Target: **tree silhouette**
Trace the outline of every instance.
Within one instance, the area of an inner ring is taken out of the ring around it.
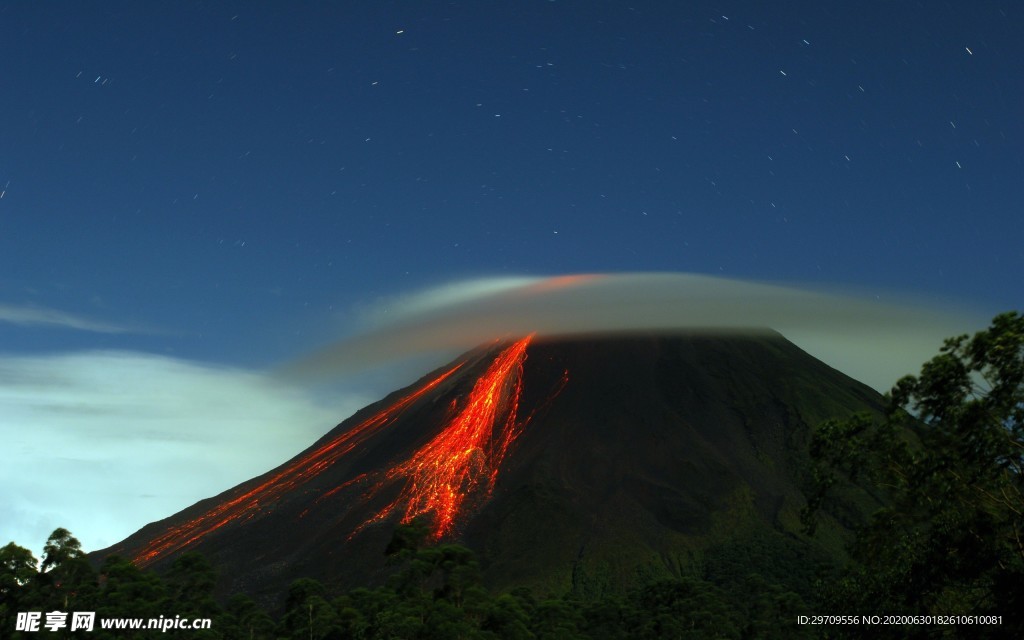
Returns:
[[[851,552],[856,562],[841,581],[829,587],[829,598],[844,610],[880,613],[987,614],[1002,615],[1003,624],[997,627],[972,627],[972,631],[998,635],[1024,631],[1024,366],[1024,316],[1014,311],[996,316],[987,330],[946,340],[938,356],[924,364],[919,375],[902,378],[891,391],[889,412],[880,420],[865,416],[822,424],[811,444],[812,456],[818,460],[817,490],[810,495],[808,515],[827,498],[838,472],[873,483],[888,499],[888,506],[878,511],[857,537]]]

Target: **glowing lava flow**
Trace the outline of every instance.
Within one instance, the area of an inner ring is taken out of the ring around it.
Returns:
[[[420,515],[434,513],[433,534],[436,540],[450,531],[468,497],[485,498],[492,489],[502,462],[510,445],[520,433],[522,426],[515,423],[522,386],[522,366],[526,356],[526,350],[532,335],[516,342],[501,352],[473,388],[465,404],[440,433],[414,453],[409,459],[388,471],[383,483],[398,478],[406,478],[406,484],[398,498],[363,525],[382,520],[404,506],[402,521],[407,522]]]
[[[345,432],[334,437],[314,450],[289,463],[286,467],[252,489],[218,504],[202,515],[181,525],[176,526],[150,541],[134,558],[137,565],[144,566],[151,563],[166,553],[184,548],[228,523],[243,517],[247,519],[255,517],[260,510],[290,491],[314,478],[342,457],[382,428],[393,422],[397,416],[416,400],[437,386],[463,365],[459,364],[432,380],[416,391],[406,396]]]

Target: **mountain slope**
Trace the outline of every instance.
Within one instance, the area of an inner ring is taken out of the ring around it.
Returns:
[[[798,521],[810,428],[824,419],[882,407],[880,395],[811,357],[775,333],[713,336],[636,335],[551,341],[526,339],[479,348],[354,415],[283,466],[149,526],[100,554],[119,553],[159,568],[183,550],[201,550],[223,572],[223,590],[272,595],[298,577],[315,577],[338,589],[382,581],[388,573],[383,552],[397,522],[419,516],[430,518],[433,539],[462,541],[479,552],[488,584],[501,588],[522,585],[592,594],[614,590],[647,578],[696,573],[722,581],[748,569],[805,584],[810,577],[792,574],[838,558],[840,539],[873,499],[850,486],[814,541],[800,535]]]

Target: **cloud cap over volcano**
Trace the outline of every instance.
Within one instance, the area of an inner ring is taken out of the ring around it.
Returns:
[[[585,274],[540,278],[508,278],[475,280],[450,284],[392,300],[373,313],[368,331],[321,349],[292,366],[289,371],[301,374],[350,371],[424,353],[468,348],[498,338],[534,333],[542,337],[649,331],[682,332],[726,332],[765,328],[780,332],[824,360],[879,389],[887,388],[901,375],[911,372],[940,346],[943,337],[969,329],[977,323],[966,316],[935,305],[885,302],[839,292],[680,273],[628,273],[620,274]]]

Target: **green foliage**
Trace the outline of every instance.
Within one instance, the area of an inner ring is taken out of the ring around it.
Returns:
[[[32,605],[32,595],[29,591],[28,586],[37,574],[37,560],[29,550],[10,542],[0,549],[0,623],[12,620],[18,611],[23,611]]]
[[[385,555],[402,557],[423,547],[430,532],[430,524],[425,518],[421,517],[409,523],[399,525],[394,532],[391,540],[385,550]]]
[[[44,545],[44,556],[40,566],[40,571],[45,573],[59,567],[68,561],[83,556],[80,543],[69,531],[63,528],[57,528],[50,536]]]
[[[1024,316],[1015,312],[998,315],[987,330],[947,340],[938,355],[923,366],[919,375],[902,378],[891,391],[889,412],[879,421],[866,416],[823,424],[811,443],[811,455],[819,462],[804,521],[812,530],[814,512],[827,500],[839,474],[873,485],[888,502],[859,533],[851,550],[854,562],[843,579],[826,586],[827,599],[845,611],[871,611],[877,613],[1002,614],[1004,623],[996,633],[1024,629],[1024,386]]]
[[[37,574],[37,560],[29,550],[10,542],[0,549],[0,602],[7,602],[18,594],[19,588],[29,583]]]
[[[203,555],[195,552],[186,552],[175,559],[165,577],[173,597],[179,602],[193,602],[197,608],[208,598],[212,597],[217,577],[216,572]]]
[[[28,597],[28,602],[49,611],[55,610],[66,611],[81,607],[93,601],[98,590],[95,572],[85,557],[78,540],[66,529],[58,528],[49,537],[44,546],[44,554],[37,573],[30,578],[24,589]]]
[[[236,594],[229,599],[226,606],[224,615],[220,620],[223,624],[219,627],[223,632],[223,638],[244,638],[250,640],[271,640],[276,638],[276,623],[270,615],[256,604],[251,598],[243,594]]]
[[[277,620],[249,597],[235,594],[222,606],[212,597],[217,575],[202,555],[183,553],[162,576],[138,569],[132,562],[117,556],[107,557],[98,573],[72,552],[49,564],[49,572],[40,572],[31,553],[11,543],[0,550],[0,584],[4,585],[2,637],[8,637],[16,611],[97,611],[97,617],[116,618],[201,617],[213,619],[212,630],[132,631],[132,638],[189,638],[203,640],[291,640],[466,639],[493,640],[672,638],[755,638],[798,637],[801,630],[788,622],[807,610],[798,596],[756,574],[732,582],[729,590],[698,578],[656,581],[622,594],[582,600],[570,594],[538,596],[523,587],[508,593],[493,593],[483,588],[476,558],[471,550],[458,545],[422,546],[402,543],[392,556],[397,566],[393,580],[377,589],[358,588],[331,599],[324,584],[307,578],[295,581],[283,595],[284,607]],[[74,579],[75,600],[66,605],[59,599],[71,592],[56,590],[50,578],[63,571],[66,580]],[[90,636],[102,640],[125,637],[125,632],[96,629]],[[395,540],[417,541],[415,527],[398,529]],[[70,534],[61,535],[55,548],[70,548]],[[74,637],[65,631],[47,637]],[[14,633],[13,638],[28,638],[34,635]]]

